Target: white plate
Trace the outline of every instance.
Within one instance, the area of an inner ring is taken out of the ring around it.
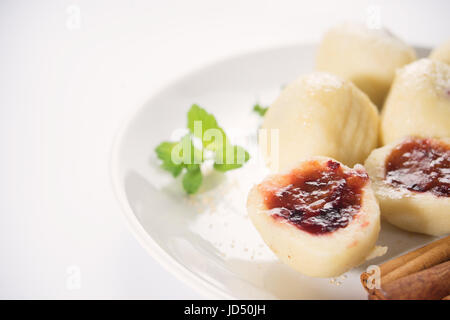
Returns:
[[[280,262],[264,244],[247,217],[245,205],[246,196],[250,186],[263,178],[265,170],[258,165],[255,138],[260,118],[250,110],[256,101],[266,104],[272,103],[282,86],[302,74],[313,70],[315,46],[301,45],[264,51],[235,57],[209,66],[180,79],[155,96],[143,106],[125,126],[119,135],[114,148],[112,163],[113,181],[117,195],[134,234],[151,255],[178,277],[211,298],[280,299],[365,299],[366,295],[359,282],[359,275],[368,265],[378,263],[432,240],[433,238],[401,231],[384,222],[378,243],[389,247],[388,254],[352,270],[338,279],[317,279],[298,274]],[[186,127],[186,112],[192,103],[198,104],[214,114],[225,131],[245,139],[236,141],[250,150],[252,158],[243,168],[224,174],[212,173],[207,175],[200,193],[192,197],[187,197],[182,190],[179,179],[175,180],[159,168],[154,153],[155,145],[170,138],[175,129]],[[419,50],[423,56],[427,50]]]

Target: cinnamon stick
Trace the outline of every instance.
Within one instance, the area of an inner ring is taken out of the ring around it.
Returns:
[[[448,241],[434,247],[413,259],[409,261],[388,273],[383,277],[381,277],[381,284],[382,286],[396,280],[419,271],[427,269],[432,267],[438,264],[449,260],[450,256],[450,236]]]
[[[393,281],[441,263],[450,260],[450,236],[441,239],[406,254],[395,259],[389,261],[379,266],[381,274],[381,285],[382,287]],[[361,276],[361,281],[365,289],[372,295],[372,290],[368,288],[367,281],[371,275],[365,271]]]
[[[382,287],[382,289],[376,289],[369,295],[369,299],[374,300],[438,300],[446,298],[450,292],[450,261],[448,261],[427,269],[392,281]]]

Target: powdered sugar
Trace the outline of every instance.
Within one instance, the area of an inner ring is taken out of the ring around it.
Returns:
[[[398,71],[398,75],[401,79],[402,85],[411,88],[411,87],[415,89],[429,86],[430,82],[436,91],[437,92],[444,94],[450,97],[450,66],[441,62],[428,59],[421,59],[406,66]]]
[[[302,79],[307,89],[313,91],[321,91],[319,90],[333,91],[341,88],[344,84],[344,80],[332,74],[324,72],[316,72],[302,78]]]

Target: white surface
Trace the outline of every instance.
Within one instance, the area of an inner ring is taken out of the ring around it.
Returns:
[[[0,89],[0,143],[2,148],[0,194],[0,298],[203,298],[160,267],[140,246],[128,229],[112,190],[109,174],[109,164],[112,141],[122,121],[171,79],[205,64],[227,56],[263,48],[307,42],[317,42],[326,27],[344,19],[365,19],[368,4],[380,4],[382,22],[407,41],[418,45],[433,46],[448,37],[450,5],[449,1],[315,1],[314,6],[296,1],[196,1],[2,1],[0,5]],[[72,3],[81,11],[81,24],[79,29],[67,27],[68,18],[73,11]],[[74,272],[81,275],[81,287],[73,286]]]

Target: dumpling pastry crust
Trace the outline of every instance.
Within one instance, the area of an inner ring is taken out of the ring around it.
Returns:
[[[278,172],[297,164],[299,160],[314,156],[327,156],[335,159],[347,165],[352,166],[357,163],[363,163],[372,149],[376,148],[378,140],[379,120],[378,110],[364,93],[350,82],[328,73],[313,73],[301,77],[286,87],[267,111],[262,127],[268,135],[274,130],[278,132],[278,138],[275,142],[266,138],[267,144],[262,143],[260,138],[260,147],[268,165],[273,172]]]
[[[372,186],[379,201],[382,217],[391,223],[405,230],[432,235],[442,235],[450,232],[450,138],[436,139],[414,137],[399,141],[374,150],[365,162],[365,166],[372,181]]]
[[[450,137],[450,65],[441,62],[428,59],[422,59],[406,66],[398,71],[390,92],[383,109],[381,120],[381,136],[383,144],[387,144],[403,138],[409,136]]]
[[[306,275],[317,277],[330,277],[337,276],[362,263],[374,248],[380,228],[380,217],[379,208],[367,174],[361,165],[356,165],[353,170],[332,159],[324,157],[314,157],[298,164],[286,172],[269,176],[250,190],[247,203],[248,213],[253,223],[265,242],[282,261],[294,269]]]
[[[416,56],[414,49],[409,46],[394,36],[388,31],[384,29],[370,29],[361,24],[351,23],[345,23],[334,27],[327,32],[324,36],[318,51],[316,64],[317,70],[331,72],[351,81],[369,96],[372,101],[381,108],[395,75],[395,70],[415,60]]]

